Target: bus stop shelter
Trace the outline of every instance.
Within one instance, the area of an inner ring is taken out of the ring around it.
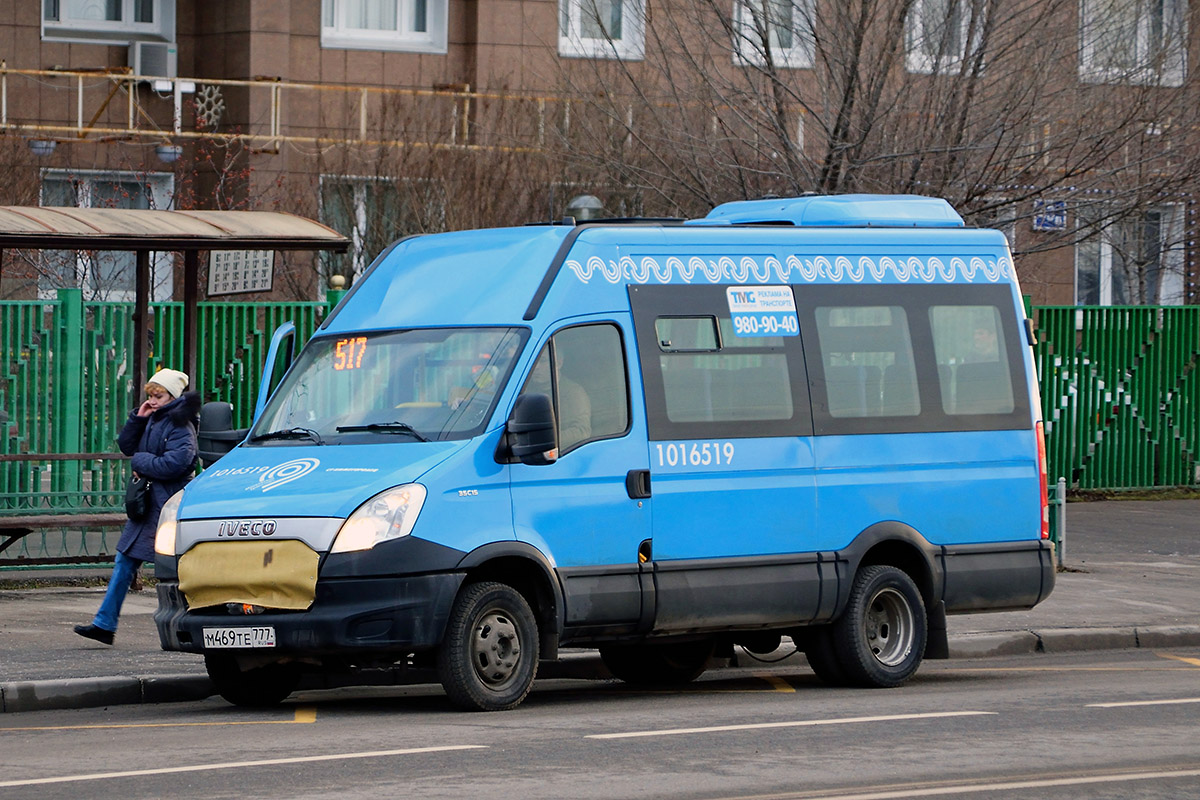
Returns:
[[[150,256],[151,252],[175,252],[183,255],[184,367],[195,386],[200,384],[196,371],[200,251],[272,250],[285,251],[347,251],[350,241],[332,229],[313,220],[283,212],[199,210],[177,211],[133,209],[0,206],[0,250],[18,249],[134,252],[136,260],[133,360],[134,403],[146,380],[151,283]]]
[[[124,251],[136,254],[133,357],[131,404],[136,405],[146,380],[149,341],[151,281],[150,253],[182,253],[184,321],[183,365],[195,388],[204,384],[197,373],[198,301],[201,251],[347,251],[350,241],[337,232],[313,220],[283,212],[194,210],[181,211],[87,208],[0,206],[0,257],[6,249],[80,251]],[[114,526],[124,521],[123,512],[76,509],[73,513],[47,513],[55,509],[33,509],[37,513],[0,514],[0,553],[36,529],[70,526]],[[88,459],[120,458],[107,454],[88,453],[0,454],[0,462],[19,461],[67,462]]]

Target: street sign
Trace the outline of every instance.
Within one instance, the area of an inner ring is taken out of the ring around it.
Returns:
[[[1033,231],[1062,231],[1066,229],[1066,202],[1060,200],[1056,201],[1034,200]]]

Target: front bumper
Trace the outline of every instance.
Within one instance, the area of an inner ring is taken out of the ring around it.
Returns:
[[[317,580],[315,599],[306,611],[270,611],[257,615],[229,614],[223,606],[189,610],[177,581],[163,580],[157,585],[158,607],[154,617],[163,650],[203,653],[203,627],[243,627],[274,626],[276,646],[269,650],[243,650],[226,652],[320,657],[328,654],[352,658],[370,653],[401,654],[431,649],[440,643],[453,602],[466,574],[451,572],[402,577],[361,577]]]

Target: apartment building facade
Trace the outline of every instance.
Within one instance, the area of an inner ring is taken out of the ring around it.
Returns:
[[[273,282],[240,299],[313,299],[335,272],[352,281],[390,240],[411,232],[556,219],[575,195],[594,195],[608,214],[698,215],[716,203],[765,193],[889,191],[945,195],[974,223],[1001,227],[1011,239],[1024,289],[1037,304],[1178,304],[1196,302],[1194,191],[1200,165],[1193,129],[1200,111],[1190,72],[1195,46],[1188,0],[469,0],[9,0],[0,7],[0,159],[10,177],[0,203],[158,208],[203,207],[285,209],[323,220],[352,238],[352,253],[326,260],[277,253]],[[4,253],[0,299],[29,299],[75,285],[96,299],[130,299],[133,260],[122,255]],[[156,300],[178,292],[174,260],[166,253],[154,261]]]

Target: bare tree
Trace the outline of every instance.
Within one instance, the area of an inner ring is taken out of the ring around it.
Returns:
[[[934,194],[948,198],[971,222],[1029,222],[1049,206],[1085,211],[1020,242],[1024,254],[1060,248],[1091,238],[1128,249],[1132,237],[1119,229],[1146,227],[1163,204],[1184,203],[1200,175],[1196,81],[1186,70],[1186,20],[1179,16],[1180,3],[1097,0],[699,0],[654,4],[642,61],[566,60],[560,73],[564,91],[577,106],[574,125],[557,139],[562,158],[603,185],[623,187],[653,213],[698,215],[720,202],[772,194],[870,192]],[[1165,252],[1179,252],[1184,225],[1159,225],[1159,245],[1119,259],[1128,285],[1149,286]],[[1138,290],[1129,300],[1153,300],[1153,293]]]

